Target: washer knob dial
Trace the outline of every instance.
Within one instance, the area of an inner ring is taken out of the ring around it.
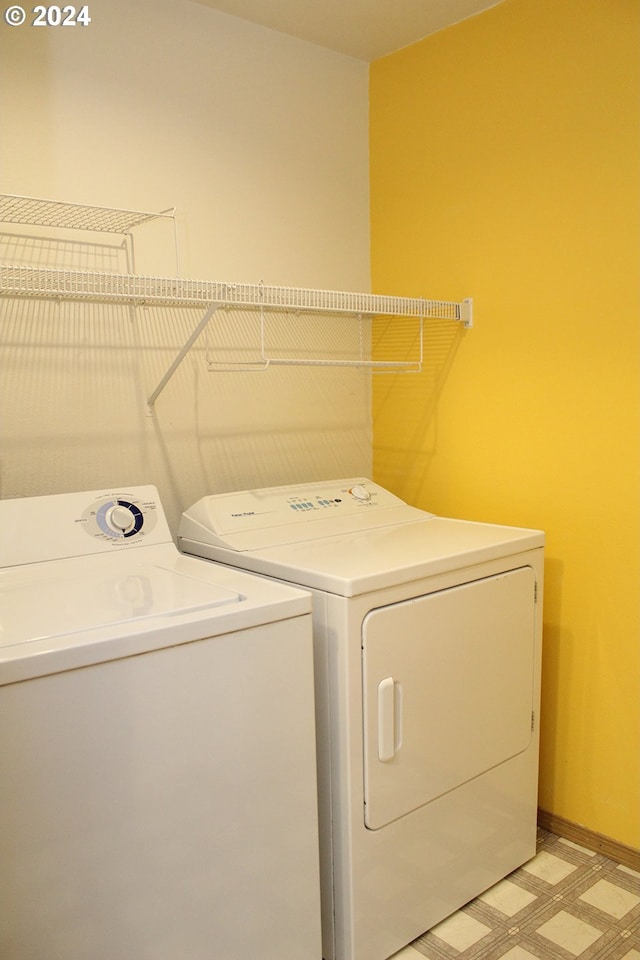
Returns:
[[[135,526],[135,517],[129,508],[119,504],[115,504],[106,512],[105,519],[109,527],[116,532],[124,534]]]
[[[369,490],[361,484],[357,484],[351,488],[350,493],[356,500],[361,501],[369,501],[371,498],[371,494]]]

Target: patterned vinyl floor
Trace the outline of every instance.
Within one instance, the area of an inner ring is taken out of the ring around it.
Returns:
[[[395,960],[546,960],[640,960],[640,874],[575,844],[539,830],[536,857],[394,956]]]

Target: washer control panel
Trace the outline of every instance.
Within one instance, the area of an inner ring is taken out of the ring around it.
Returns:
[[[4,534],[0,540],[0,567],[87,555],[122,549],[173,542],[156,487],[150,485],[111,490],[107,489],[27,498],[0,500],[0,527]]]
[[[131,540],[149,534],[156,523],[157,511],[156,502],[134,500],[130,495],[123,494],[107,495],[91,503],[83,513],[82,520],[87,533],[95,537],[121,541]]]

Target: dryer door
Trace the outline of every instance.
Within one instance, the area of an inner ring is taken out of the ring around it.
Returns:
[[[525,750],[530,743],[532,724],[535,633],[534,629],[535,575],[531,567],[525,567],[371,611],[362,623],[365,793],[365,825],[373,831],[442,795]]]

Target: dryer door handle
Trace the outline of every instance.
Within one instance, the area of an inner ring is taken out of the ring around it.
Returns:
[[[378,759],[382,762],[387,762],[393,759],[401,744],[401,686],[391,677],[387,677],[378,684]]]

